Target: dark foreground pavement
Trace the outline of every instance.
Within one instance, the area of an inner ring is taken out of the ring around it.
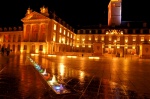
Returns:
[[[21,55],[0,56],[0,99],[150,99],[150,85],[148,84],[150,80],[148,78],[150,77],[145,77],[141,70],[140,74],[144,76],[139,76],[139,79],[133,81],[132,79],[137,77],[133,77],[137,74],[135,74],[134,73],[132,77],[122,76],[118,74],[122,72],[123,75],[129,71],[131,70],[126,68],[126,72],[119,71],[119,69],[117,72],[117,67],[112,67],[113,64],[109,63],[110,61],[104,59],[97,61],[92,60],[92,61],[85,58],[71,59],[59,57],[60,58],[51,57],[47,57],[31,56],[32,59],[44,68],[46,68],[49,73],[51,74],[51,79],[54,74],[58,77],[57,78],[61,77],[66,84],[68,86],[75,91],[72,93],[60,95],[55,94],[53,90],[49,87],[47,83],[40,74],[34,67],[31,63],[27,58],[28,57]],[[111,67],[114,71],[112,73],[110,69]],[[144,64],[138,60],[139,64]],[[121,77],[125,77],[122,81]],[[142,82],[140,86],[138,82]],[[150,71],[147,71],[148,76]],[[119,63],[118,61],[118,64],[122,64],[121,62]],[[101,64],[103,66],[98,66]],[[142,67],[136,69],[141,69]],[[143,79],[140,77],[144,77]],[[121,58],[120,61],[122,61]],[[142,80],[145,79],[145,81]]]

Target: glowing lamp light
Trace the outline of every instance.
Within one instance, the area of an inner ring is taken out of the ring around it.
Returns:
[[[118,50],[120,47],[121,46],[117,46]]]
[[[111,48],[111,45],[108,47]]]
[[[132,49],[135,49],[135,46],[133,46]]]
[[[89,48],[91,48],[91,45],[88,45]]]

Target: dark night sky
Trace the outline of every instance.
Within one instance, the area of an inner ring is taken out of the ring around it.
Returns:
[[[4,0],[3,3],[0,3],[0,25],[1,27],[8,26],[18,26],[22,25],[21,18],[23,18],[25,15],[27,8],[29,7],[35,11],[39,12],[41,7],[44,5],[49,8],[49,11],[55,11],[57,15],[69,24],[74,27],[77,25],[95,25],[106,22],[105,23],[107,24],[107,14],[108,10],[107,8],[109,1],[110,0]],[[150,12],[150,6],[148,2],[148,0],[142,0],[142,2],[139,1],[141,0],[123,0],[122,3],[123,8],[122,9],[122,18],[124,21],[137,20],[147,20],[150,15],[148,15]],[[85,1],[87,2],[82,2]],[[132,2],[135,1],[137,2]]]

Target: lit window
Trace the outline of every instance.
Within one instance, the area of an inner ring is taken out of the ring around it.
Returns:
[[[144,41],[144,37],[141,37],[141,41]]]
[[[104,41],[104,37],[101,37],[101,40]]]
[[[113,38],[109,37],[109,41],[113,40],[111,39]]]
[[[59,43],[61,43],[61,36],[59,36]]]
[[[89,37],[89,40],[91,40],[91,37]]]
[[[132,49],[135,49],[135,46],[132,46]]]
[[[66,30],[64,30],[64,36],[66,34]]]
[[[128,40],[128,37],[125,37],[125,41],[127,44]]]
[[[61,33],[62,32],[62,28],[60,28],[59,32]]]
[[[24,45],[24,50],[27,50],[27,45]]]
[[[57,40],[56,39],[54,34],[53,37],[53,41]]]
[[[65,44],[65,37],[63,37],[62,40],[63,44]]]
[[[54,24],[54,30],[56,30],[56,24]]]
[[[117,45],[117,48],[120,48],[120,45]]]
[[[120,37],[117,37],[117,41],[120,41]]]
[[[82,38],[82,41],[85,41],[85,38]]]
[[[91,45],[88,45],[89,48],[91,48]]]
[[[109,45],[109,48],[111,48],[111,45]]]
[[[133,37],[133,41],[136,41],[136,37]]]
[[[75,35],[73,35],[73,39],[75,39]]]
[[[95,37],[95,41],[99,40],[98,39],[98,37]]]
[[[72,35],[71,33],[71,37],[72,39]]]
[[[69,38],[69,31],[67,35]]]
[[[43,45],[40,45],[39,47],[39,51],[43,51]]]

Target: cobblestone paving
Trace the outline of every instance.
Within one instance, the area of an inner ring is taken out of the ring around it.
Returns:
[[[0,56],[0,99],[150,99],[150,80],[148,75],[150,75],[150,60],[133,59],[127,59],[119,58],[109,59],[105,58],[97,60],[90,60],[86,57],[81,57],[74,59],[75,58],[59,57],[49,57],[31,56],[32,59],[39,64],[42,68],[47,70],[48,73],[50,73],[51,78],[56,75],[58,82],[61,78],[66,85],[66,86],[72,90],[72,93],[60,95],[58,95],[51,89],[43,78],[27,58],[26,56],[17,55],[13,55],[8,57],[4,56]]]

